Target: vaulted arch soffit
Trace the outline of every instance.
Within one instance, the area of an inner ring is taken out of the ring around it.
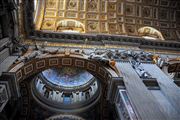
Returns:
[[[147,29],[151,31],[148,34],[152,37],[159,39],[157,40],[171,39],[175,39],[178,37],[177,32],[170,29],[169,22],[170,15],[167,14],[172,14],[171,21],[175,21],[176,19],[174,13],[169,13],[169,10],[163,9],[158,9],[159,7],[164,6],[161,2],[150,2],[147,0],[141,0],[137,1],[133,0],[122,1],[116,0],[109,1],[105,0],[34,0],[35,8],[34,18],[35,28],[37,30],[60,32],[88,33],[89,34],[93,33],[98,34],[114,34],[121,35],[138,36],[142,37],[144,33],[147,34]],[[59,23],[67,23],[67,26],[59,26]],[[144,27],[145,32],[141,33],[142,27]],[[167,6],[171,4],[167,0]],[[173,8],[175,6],[169,6],[169,9]],[[151,27],[153,28],[147,28],[146,26]],[[153,11],[151,6],[154,7]],[[160,22],[163,20],[165,22]]]

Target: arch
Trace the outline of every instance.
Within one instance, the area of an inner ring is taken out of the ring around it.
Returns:
[[[85,33],[85,28],[84,24],[79,21],[72,19],[66,19],[62,20],[61,20],[58,22],[57,23],[56,27],[57,26],[56,30],[62,32],[69,32],[73,33],[71,32],[76,33]]]
[[[142,27],[138,29],[138,32],[139,36],[150,39],[154,39],[165,40],[161,32],[154,28],[153,27],[145,26],[146,27]]]
[[[108,85],[111,81],[113,78],[118,76],[117,74],[115,75],[112,69],[108,68],[109,67],[104,66],[104,64],[97,61],[93,59],[89,59],[85,57],[80,54],[74,53],[66,54],[66,51],[65,53],[53,54],[48,55],[39,57],[33,58],[26,62],[22,62],[15,64],[10,68],[9,73],[12,73],[15,78],[17,81],[17,83],[21,83],[24,80],[45,70],[50,68],[57,67],[55,68],[68,67],[75,67],[86,70],[96,77],[100,81],[101,85],[101,90],[102,92],[100,96],[99,96],[102,101],[101,107],[103,107],[103,103],[105,104],[107,99],[106,99],[108,94],[106,90],[107,88],[108,90]]]
[[[61,53],[63,54],[52,55],[44,56],[46,57],[34,58],[32,59],[27,62],[21,62],[12,66],[9,71],[10,73],[14,73],[18,82],[20,82],[25,79],[35,74],[37,74],[47,69],[55,67],[55,68],[68,67],[75,67],[80,68],[86,70],[96,77],[102,81],[100,82],[107,84],[110,79],[115,75],[113,74],[111,74],[111,70],[110,69],[105,67],[104,65],[99,62],[96,61],[96,60],[85,58],[83,56],[76,54],[72,54],[68,55]]]

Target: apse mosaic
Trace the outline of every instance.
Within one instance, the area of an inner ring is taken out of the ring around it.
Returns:
[[[83,85],[87,83],[93,79],[93,75],[86,71],[81,69],[75,68],[65,67],[61,67],[63,68],[55,69],[57,68],[48,69],[42,72],[43,76],[50,82],[56,85],[66,87],[77,87]]]
[[[177,4],[175,1],[165,0],[34,0],[34,17],[35,29],[45,31],[61,32],[80,33],[96,33],[111,34],[115,34],[135,36],[139,36],[138,29],[148,26],[154,28],[162,33],[165,39],[175,39],[180,38],[179,30],[175,31],[176,26],[177,28],[176,11],[175,11]],[[156,36],[155,34],[150,36]]]

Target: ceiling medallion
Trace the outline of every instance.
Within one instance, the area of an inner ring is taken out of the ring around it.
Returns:
[[[68,4],[68,8],[73,9],[76,7],[77,7],[77,1],[75,0],[69,0]]]

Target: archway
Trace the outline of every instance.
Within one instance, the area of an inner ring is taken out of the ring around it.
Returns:
[[[56,30],[60,32],[73,33],[85,33],[85,28],[84,24],[79,21],[71,19],[66,19],[64,20],[60,20],[58,23],[57,21],[57,25],[55,26],[57,26]]]
[[[138,32],[139,36],[149,39],[154,39],[154,40],[158,39],[161,40],[165,40],[161,32],[154,28],[153,27],[145,26],[146,27],[142,27],[138,29]]]
[[[100,108],[104,110],[108,108],[104,108],[103,104],[107,104],[107,96],[108,82],[109,84],[111,80],[114,75],[111,74],[111,69],[107,67],[102,63],[95,60],[86,58],[79,54],[72,53],[68,54],[64,53],[60,53],[60,54],[51,54],[46,56],[37,58],[33,58],[26,62],[21,62],[13,65],[9,71],[10,72],[15,74],[18,84],[25,80],[31,76],[35,75],[47,69],[52,68],[70,67],[74,67],[86,70],[99,79],[102,85],[102,92],[101,99],[100,97],[101,103]],[[106,105],[105,105],[106,107],[108,106]],[[104,113],[105,112],[101,113],[104,114]]]

